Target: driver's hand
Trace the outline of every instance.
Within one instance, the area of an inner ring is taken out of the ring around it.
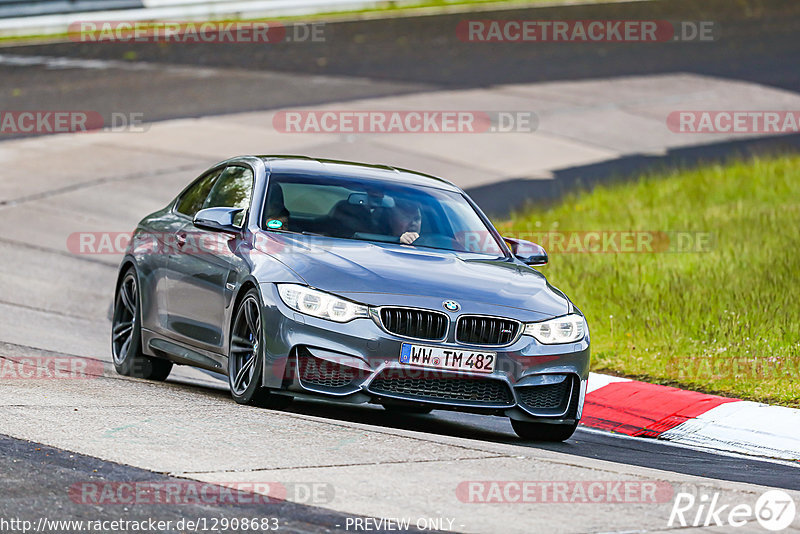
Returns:
[[[412,244],[415,240],[419,238],[419,233],[415,232],[404,232],[400,237],[400,242],[404,244]]]

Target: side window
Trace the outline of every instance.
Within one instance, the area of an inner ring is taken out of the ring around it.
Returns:
[[[214,185],[201,208],[224,207],[244,208],[234,221],[234,225],[242,226],[246,212],[250,206],[253,183],[253,173],[250,168],[239,166],[229,166],[224,171]]]
[[[187,190],[184,193],[179,200],[176,209],[180,213],[192,217],[202,208],[203,203],[214,185],[216,180],[222,172],[223,169],[217,169],[205,175],[198,180]]]
[[[313,185],[298,183],[280,183],[284,196],[284,203],[287,210],[293,214],[318,217],[328,215],[335,205],[342,200],[346,200],[353,191],[344,187],[337,186]],[[270,187],[270,195],[274,188]]]

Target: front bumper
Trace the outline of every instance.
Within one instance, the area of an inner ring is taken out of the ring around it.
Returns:
[[[449,338],[442,342],[409,339],[389,333],[375,320],[364,317],[342,324],[297,313],[284,305],[273,284],[263,284],[262,289],[266,350],[262,375],[264,387],[286,389],[298,396],[321,396],[350,403],[422,404],[444,409],[503,415],[519,420],[560,423],[571,423],[580,420],[589,371],[590,345],[588,335],[579,342],[563,345],[542,345],[530,336],[520,336],[510,345],[503,347],[465,345],[454,341],[451,327]],[[491,374],[412,367],[399,362],[402,343],[449,347],[459,350],[489,351],[498,353],[495,369]],[[477,304],[472,311],[469,303],[463,303],[463,309],[449,316],[454,322],[459,314],[477,313]]]

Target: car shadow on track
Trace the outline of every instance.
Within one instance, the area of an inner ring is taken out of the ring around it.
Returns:
[[[372,425],[375,431],[395,429],[473,440],[480,442],[508,444],[566,454],[579,458],[588,458],[702,477],[796,490],[800,490],[800,467],[754,458],[738,457],[677,446],[653,439],[635,438],[597,431],[580,427],[570,439],[561,443],[534,442],[518,439],[506,417],[479,415],[437,409],[428,415],[406,414],[389,412],[376,405],[355,405],[323,400],[296,400],[281,413],[311,416],[335,421]],[[176,377],[174,385],[199,389],[220,398],[229,395],[224,387],[212,387],[201,384],[180,382]]]
[[[396,412],[389,412],[377,405],[367,404],[351,404],[326,400],[301,400],[295,399],[293,403],[281,412],[293,413],[349,422],[463,438],[474,439],[482,441],[519,444],[526,443],[518,439],[506,417],[469,414],[437,409],[430,415],[405,414]],[[201,388],[211,394],[222,397],[228,395],[226,383],[220,381],[220,387],[213,387],[203,383],[186,380],[181,377],[171,377],[169,383],[182,387]]]
[[[448,411],[435,411],[428,415],[399,414],[387,412],[378,406],[344,406],[331,403],[296,401],[288,411],[295,413],[371,425],[488,442],[508,444],[562,453],[581,458],[588,458],[702,477],[790,489],[800,490],[800,467],[745,457],[736,457],[682,447],[652,439],[629,437],[580,427],[568,441],[557,443],[528,441],[517,438],[505,417],[485,416]]]
[[[448,436],[494,442],[507,442],[520,443],[506,418],[494,416],[484,416],[446,411],[435,411],[430,414],[406,414],[387,411],[381,407],[374,405],[355,405],[339,404],[322,401],[295,401],[286,411],[345,421]],[[482,422],[487,424],[483,427]]]

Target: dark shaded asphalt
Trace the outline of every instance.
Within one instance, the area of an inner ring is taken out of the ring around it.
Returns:
[[[325,42],[308,42],[200,44],[190,43],[63,43],[1,48],[0,53],[160,63],[167,67],[164,71],[143,73],[106,70],[72,72],[35,67],[1,67],[0,109],[52,109],[60,105],[66,108],[142,112],[150,120],[310,104],[436,88],[465,88],[504,84],[684,72],[739,79],[800,91],[797,69],[800,45],[795,29],[800,27],[800,3],[793,0],[655,0],[642,2],[504,10],[477,15],[461,14],[330,23],[324,27]],[[464,43],[455,35],[458,22],[478,17],[482,19],[629,19],[714,22],[715,42],[615,43]],[[241,74],[218,72],[201,79],[172,72],[171,65],[293,74],[357,77],[384,83],[309,84],[307,80],[249,79]]]
[[[0,64],[0,110],[78,110],[99,112],[109,125],[112,113],[135,114],[144,122],[300,106],[312,106],[334,101],[394,95],[429,89],[428,85],[394,82],[376,82],[358,79],[321,78],[313,75],[290,75],[265,71],[250,71],[228,68],[205,70],[200,68],[182,69],[169,65],[158,64],[147,70],[63,68],[56,69],[45,66],[10,66]],[[0,140],[22,136],[2,134]],[[0,49],[0,55],[11,53],[7,50]]]
[[[56,43],[0,48],[0,54],[122,61],[124,67],[82,68],[55,68],[51,66],[10,66],[0,61],[0,110],[74,110],[99,111],[108,122],[112,112],[140,114],[144,122],[290,107],[442,89],[483,87],[492,85],[684,72],[749,81],[800,92],[800,77],[797,72],[800,43],[795,30],[800,26],[800,2],[793,0],[654,0],[646,2],[561,6],[491,11],[476,15],[454,14],[329,23],[324,26],[324,42],[237,43],[217,44],[175,43]],[[598,164],[558,170],[554,181],[535,181],[512,177],[503,182],[467,191],[490,215],[503,216],[534,198],[538,202],[559,199],[563,193],[611,179],[624,179],[655,169],[688,166],[775,151],[797,151],[800,136],[786,136],[763,140],[729,142],[671,151],[665,156],[632,156]],[[575,19],[709,21],[714,23],[713,42],[615,43],[474,43],[460,41],[455,31],[460,22],[471,19]]]
[[[30,521],[36,527],[41,517],[51,520],[102,521],[172,521],[170,529],[125,529],[105,527],[99,530],[103,532],[202,532],[202,528],[178,528],[181,520],[196,521],[200,518],[207,518],[205,526],[210,529],[214,519],[277,518],[280,532],[300,532],[317,533],[346,530],[346,518],[361,517],[283,501],[253,503],[254,495],[241,492],[234,494],[235,503],[231,504],[228,497],[222,504],[108,504],[82,503],[79,494],[70,494],[70,487],[84,483],[142,483],[160,484],[188,482],[143,470],[0,435],[0,520]],[[89,532],[85,525],[82,530],[49,528],[41,532]],[[252,532],[252,529],[227,529],[219,527],[208,532]],[[22,529],[0,524],[0,532],[22,532]],[[131,493],[120,493],[125,499]]]
[[[672,149],[663,155],[631,155],[593,164],[553,170],[554,180],[532,180],[524,178],[510,178],[501,182],[470,188],[466,191],[488,215],[502,218],[516,210],[523,210],[527,203],[534,202],[539,205],[557,201],[567,194],[582,190],[589,190],[598,183],[608,183],[616,180],[623,181],[646,174],[678,168],[689,168],[703,164],[723,162],[738,158],[745,159],[757,156],[766,156],[800,152],[800,134],[790,134],[716,143]]]

